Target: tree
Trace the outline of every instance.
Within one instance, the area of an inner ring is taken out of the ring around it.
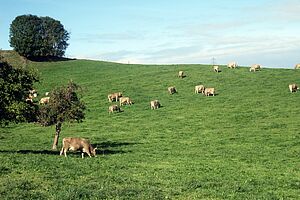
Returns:
[[[85,106],[78,96],[76,92],[80,87],[74,83],[75,82],[70,81],[67,86],[63,86],[55,89],[50,93],[50,100],[48,104],[42,105],[39,111],[38,120],[39,123],[44,126],[48,126],[55,125],[56,129],[52,149],[56,149],[57,147],[58,141],[62,127],[62,124],[67,121],[73,122],[74,121],[81,122],[84,118],[84,114]]]
[[[59,21],[54,19],[50,17],[40,17],[33,15],[22,15],[16,17],[13,21],[10,27],[10,36],[9,34],[10,42],[10,46],[14,48],[19,54],[28,58],[41,57],[61,57],[63,56],[68,45],[69,33],[65,30],[63,25]]]
[[[10,122],[16,122],[14,123],[23,122],[31,122],[35,120],[36,113],[38,108],[34,104],[25,102],[27,97],[28,97],[29,91],[33,89],[33,84],[39,80],[35,71],[28,69],[24,67],[13,67],[6,62],[0,60],[0,125],[6,125]]]

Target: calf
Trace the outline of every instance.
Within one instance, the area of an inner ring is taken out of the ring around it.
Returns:
[[[179,71],[178,76],[180,78],[184,78],[185,76],[184,77],[184,72],[183,71]]]
[[[110,114],[116,111],[117,112],[121,112],[121,110],[119,106],[117,105],[113,105],[109,106],[108,113],[109,111],[109,115]]]
[[[300,88],[294,83],[293,84],[289,84],[289,89],[291,93],[294,92],[298,92],[296,91]]]
[[[205,88],[204,85],[199,85],[195,86],[195,92],[196,94],[200,93],[204,93]]]
[[[96,157],[96,149],[98,148],[93,148],[89,141],[83,138],[74,138],[71,137],[67,138],[63,138],[62,145],[63,143],[63,146],[60,152],[60,155],[64,154],[66,158],[67,156],[67,154],[66,154],[68,150],[75,151],[81,151],[82,155],[82,158],[84,158],[84,153],[87,153],[90,158],[92,155]]]
[[[113,93],[108,95],[108,98],[109,102],[118,101],[121,96],[122,98],[122,93],[120,92],[116,92],[118,93]]]
[[[253,64],[250,68],[249,72],[250,70],[250,72],[252,71],[256,72],[254,71],[257,71],[261,69],[261,66],[258,64]]]
[[[227,67],[233,69],[234,69],[238,66],[236,62],[231,62],[227,64]]]
[[[173,94],[178,92],[177,91],[175,87],[173,86],[169,87],[168,86],[168,90],[169,94]]]
[[[120,101],[120,106],[125,105],[125,104],[132,105],[133,103],[133,101],[128,97],[122,97],[118,100]]]
[[[50,97],[44,97],[40,99],[39,103],[43,105],[46,104],[48,104],[50,99]]]
[[[204,93],[205,96],[207,96],[211,95],[215,96],[215,88],[205,88]]]
[[[218,67],[220,66],[213,66],[213,71],[219,73],[217,72],[221,72],[220,68]]]
[[[157,109],[161,107],[160,102],[158,100],[154,100],[150,102],[150,105],[151,109]]]

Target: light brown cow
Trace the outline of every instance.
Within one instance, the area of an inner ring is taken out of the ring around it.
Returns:
[[[184,78],[185,76],[183,71],[179,71],[178,76],[180,78]]]
[[[221,72],[220,68],[218,67],[220,66],[213,66],[213,71],[219,73],[217,72]]]
[[[178,92],[177,91],[175,87],[173,86],[169,87],[168,86],[168,90],[169,94],[173,94]]]
[[[82,155],[82,158],[84,158],[84,153],[87,153],[90,158],[92,155],[96,157],[96,149],[98,148],[93,148],[89,141],[87,139],[81,138],[75,138],[69,137],[67,138],[63,138],[62,144],[63,144],[62,148],[60,152],[60,155],[64,154],[66,158],[67,156],[67,154],[66,154],[68,150],[75,151],[81,151]]]
[[[160,102],[158,100],[154,100],[150,102],[150,105],[151,109],[157,109],[161,107]]]
[[[300,63],[295,65],[295,69],[300,69]]]
[[[261,69],[261,65],[257,64],[253,64],[250,68],[249,72],[250,70],[250,72],[253,71],[255,71],[253,72],[257,71]]]
[[[204,93],[205,96],[207,96],[211,95],[215,96],[215,88],[205,88]]]
[[[108,99],[110,103],[111,102],[116,101],[116,103],[119,99],[119,98],[123,96],[121,92],[116,92],[118,93],[113,93],[108,95]]]
[[[133,101],[128,97],[122,97],[118,100],[120,101],[120,106],[125,105],[125,104],[132,105],[133,103]]]
[[[233,62],[228,63],[227,66],[229,68],[234,69],[238,66],[236,62],[233,61]]]
[[[108,112],[110,113],[108,114],[115,112],[116,111],[117,112],[121,112],[121,110],[119,106],[117,105],[113,105],[109,106]]]
[[[40,99],[39,103],[42,105],[48,104],[50,99],[50,97],[44,97]]]
[[[200,93],[204,93],[205,88],[204,85],[198,85],[196,86],[195,87],[195,93],[198,93],[196,94]]]
[[[296,91],[300,88],[294,83],[293,84],[289,84],[289,89],[291,93],[294,92],[298,92]]]

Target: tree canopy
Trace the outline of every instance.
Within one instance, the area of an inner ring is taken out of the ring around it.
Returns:
[[[13,67],[6,62],[0,60],[0,125],[6,125],[10,122],[18,123],[19,122],[34,121],[35,119],[37,108],[38,107],[33,104],[25,102],[28,96],[29,90],[33,90],[33,84],[38,81],[38,78],[35,71],[27,69],[23,67]]]
[[[22,15],[15,18],[10,26],[10,36],[9,34],[10,42],[10,46],[14,48],[19,54],[28,58],[41,57],[60,57],[64,56],[66,49],[68,45],[69,33],[65,30],[63,25],[59,21],[54,19],[50,17],[40,17],[33,15]]]
[[[70,81],[67,86],[62,86],[55,89],[50,93],[49,103],[40,107],[38,118],[39,123],[44,126],[48,126],[55,125],[56,127],[56,131],[52,149],[56,149],[57,144],[59,136],[61,131],[61,127],[63,122],[68,121],[72,122],[74,121],[81,122],[84,118],[84,114],[85,106],[78,96],[76,91],[80,88],[78,85],[71,81]]]

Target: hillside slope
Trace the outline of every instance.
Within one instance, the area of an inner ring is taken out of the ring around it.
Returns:
[[[83,98],[88,108],[85,121],[79,124],[64,124],[62,132],[63,137],[75,136],[89,138],[99,149],[97,158],[81,159],[79,154],[70,154],[68,159],[58,156],[59,152],[50,151],[54,127],[45,128],[34,124],[13,125],[0,130],[0,142],[1,176],[0,197],[13,198],[67,199],[82,198],[117,199],[297,199],[300,194],[299,156],[300,152],[300,122],[299,92],[291,94],[288,89],[288,84],[294,82],[300,83],[300,71],[285,69],[265,69],[251,74],[247,68],[228,69],[223,66],[221,73],[214,73],[209,65],[128,65],[96,61],[79,60],[60,62],[30,62],[31,66],[38,68],[42,81],[36,86],[40,99],[45,92],[66,83],[71,79],[83,87]],[[107,94],[120,91],[133,99],[135,105],[122,107],[124,112],[109,115]],[[217,95],[208,97],[194,93],[194,86],[199,84],[216,88]],[[163,107],[157,110],[150,110],[149,102],[154,99],[159,99]],[[170,86],[176,86],[178,94],[169,95],[166,89]],[[181,79],[177,77],[178,70],[183,70],[188,77]]]

